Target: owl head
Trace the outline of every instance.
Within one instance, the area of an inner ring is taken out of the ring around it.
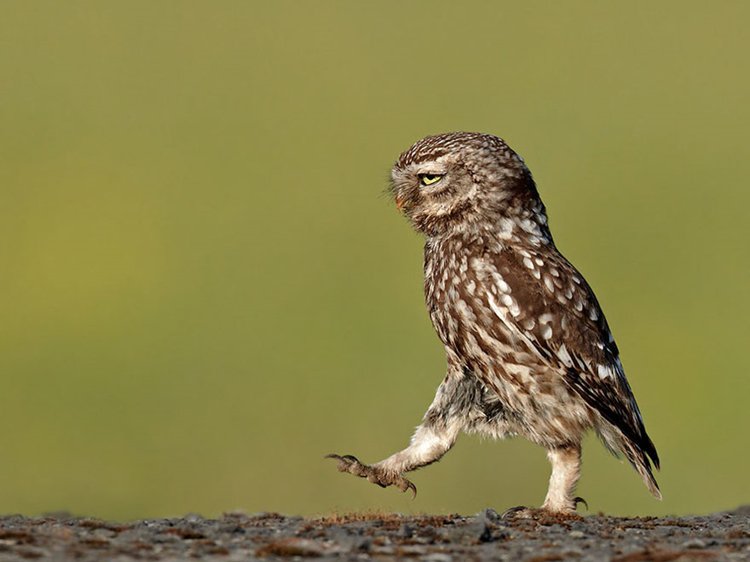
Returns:
[[[531,175],[523,160],[501,139],[492,135],[477,133],[455,132],[426,137],[402,153],[394,165],[391,175],[391,190],[397,206],[406,216],[417,230],[428,236],[448,235],[458,233],[476,233],[531,228],[538,230],[546,224],[546,215]]]

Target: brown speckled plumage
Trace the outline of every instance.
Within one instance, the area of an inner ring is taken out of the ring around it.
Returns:
[[[574,511],[577,499],[573,495],[579,474],[581,438],[593,428],[612,452],[623,452],[655,496],[661,497],[651,467],[660,465],[655,447],[646,433],[637,405],[624,374],[616,344],[594,294],[579,272],[558,252],[548,227],[546,212],[531,175],[523,160],[498,137],[476,133],[451,133],[424,138],[400,155],[392,171],[392,192],[398,206],[426,239],[424,265],[426,302],[433,325],[447,352],[448,372],[409,447],[372,466],[361,464],[355,457],[334,455],[341,470],[362,476],[380,485],[415,489],[402,474],[437,460],[451,447],[460,431],[475,431],[498,437],[518,434],[546,448],[554,469],[543,508],[560,512]]]

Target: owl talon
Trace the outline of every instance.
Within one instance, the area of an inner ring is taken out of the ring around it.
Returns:
[[[349,473],[367,480],[383,488],[390,486],[394,486],[403,492],[410,490],[415,498],[416,497],[417,489],[413,483],[401,475],[388,472],[379,467],[361,463],[355,456],[351,455],[328,454],[324,458],[330,458],[337,461],[337,469],[341,472]]]
[[[501,519],[507,520],[512,519],[534,519],[538,515],[541,510],[524,506],[515,506],[505,510],[501,515]]]

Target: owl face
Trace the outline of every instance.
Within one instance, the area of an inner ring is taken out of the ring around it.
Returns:
[[[475,133],[450,133],[421,139],[401,155],[392,169],[392,192],[397,206],[407,217],[417,230],[429,236],[468,231],[483,228],[496,228],[499,220],[508,217],[515,206],[514,200],[524,191],[522,183],[528,172],[522,160],[500,139],[494,136]]]
[[[408,217],[416,229],[429,234],[445,229],[448,222],[461,221],[466,213],[471,210],[478,186],[466,168],[462,165],[458,154],[447,154],[401,167],[395,167],[392,174],[393,192],[397,207]]]

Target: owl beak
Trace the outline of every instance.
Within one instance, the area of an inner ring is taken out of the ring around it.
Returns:
[[[403,196],[397,195],[396,194],[395,200],[396,206],[399,211],[402,211],[403,207],[405,203],[405,199]]]

